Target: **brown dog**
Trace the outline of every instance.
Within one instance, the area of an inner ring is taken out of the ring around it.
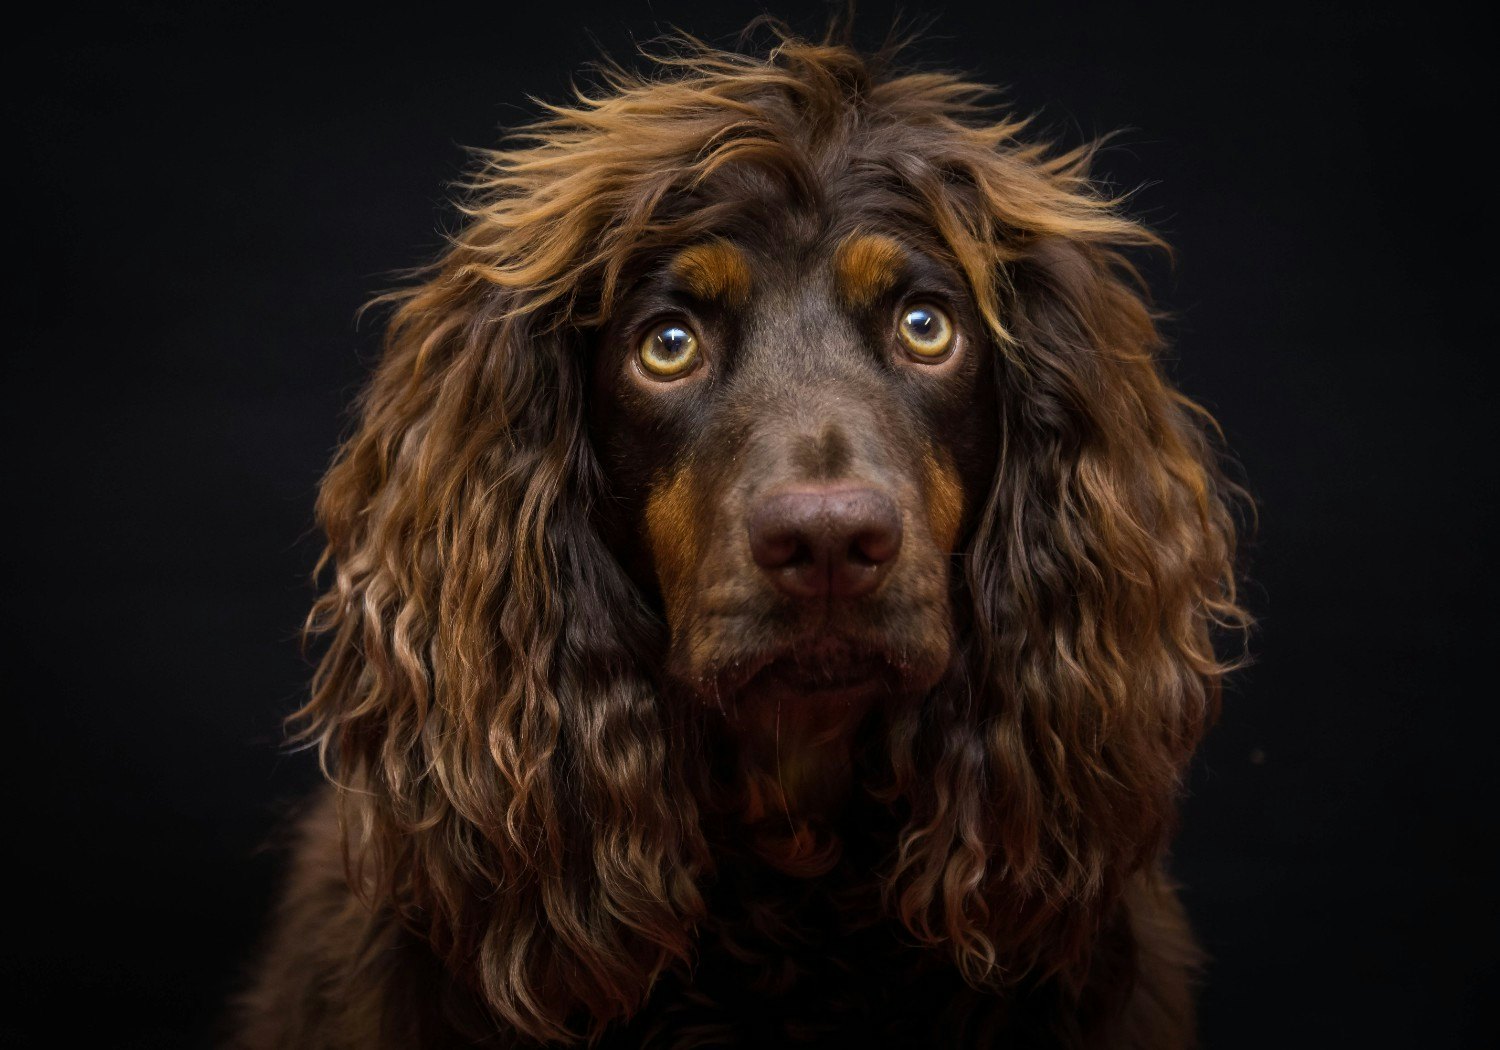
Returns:
[[[1246,621],[1234,598],[1232,514],[1200,411],[1163,380],[1156,329],[1120,250],[1157,243],[1086,180],[1086,152],[1059,154],[1020,139],[1021,124],[980,108],[981,89],[938,73],[899,74],[842,46],[785,40],[764,60],[689,47],[648,81],[613,72],[608,93],[550,113],[517,148],[485,156],[462,236],[425,282],[398,297],[386,352],[319,501],[334,580],[311,621],[328,646],[302,719],[335,785],[307,822],[280,922],[240,1019],[242,1047],[522,1046],[592,1037],[619,1046],[939,1045],[1184,1047],[1192,1042],[1192,940],[1159,866],[1183,769],[1216,704],[1222,671],[1209,632]]]

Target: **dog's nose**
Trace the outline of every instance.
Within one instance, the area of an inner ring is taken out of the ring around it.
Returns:
[[[812,598],[828,595],[845,598],[862,596],[874,590],[896,559],[902,546],[903,529],[900,511],[890,496],[877,488],[844,486],[782,488],[762,499],[748,518],[749,543],[755,561],[779,590],[797,598]]]

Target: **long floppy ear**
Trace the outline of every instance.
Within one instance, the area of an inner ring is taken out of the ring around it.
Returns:
[[[1216,628],[1243,629],[1248,619],[1235,600],[1235,487],[1223,479],[1210,438],[1212,420],[1163,378],[1156,325],[1120,248],[1155,240],[1089,191],[1080,154],[1044,161],[1039,150],[1012,149],[978,158],[972,151],[952,162],[946,182],[949,234],[995,329],[1001,439],[992,491],[963,563],[974,612],[967,687],[946,691],[923,714],[934,729],[912,749],[928,756],[931,787],[917,793],[895,872],[897,910],[919,936],[950,943],[966,976],[980,985],[1031,972],[1082,981],[1093,945],[1132,875],[1156,861],[1173,826],[1183,770],[1218,702],[1220,676],[1230,667],[1214,653]],[[1004,139],[1015,129],[1001,125],[982,138]]]
[[[522,293],[476,276],[474,249],[459,246],[431,280],[400,298],[380,365],[362,401],[358,427],[326,476],[318,506],[334,580],[309,619],[310,632],[327,642],[310,701],[298,715],[338,786],[352,884],[377,908],[391,908],[422,934],[506,1021],[539,1040],[570,1039],[635,1010],[661,968],[689,951],[689,928],[702,909],[694,878],[703,856],[693,804],[673,760],[671,732],[634,657],[652,642],[634,593],[588,519],[599,474],[586,434],[584,361],[559,308],[530,311]]]
[[[1014,266],[1011,324],[1016,360],[1001,369],[1003,443],[981,556],[972,561],[972,578],[988,684],[999,704],[988,746],[1004,813],[1021,815],[999,829],[1011,888],[1044,907],[1066,901],[1113,905],[1129,876],[1158,857],[1174,826],[1183,769],[1217,708],[1225,663],[1215,654],[1213,631],[1244,628],[1247,618],[1235,600],[1233,504],[1239,491],[1223,479],[1209,435],[1213,421],[1165,380],[1158,363],[1159,339],[1150,311],[1134,289],[1134,273],[1110,247],[1055,236],[1039,239]],[[1078,957],[1093,931],[1079,923],[1055,930],[1054,962]]]

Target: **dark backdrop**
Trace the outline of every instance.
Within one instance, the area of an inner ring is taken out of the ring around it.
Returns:
[[[557,99],[600,46],[619,56],[672,22],[721,41],[757,11],[755,5],[626,0],[319,13],[128,3],[97,13],[56,5],[31,29],[9,26],[4,78],[7,251],[4,428],[7,847],[3,985],[16,999],[0,1020],[8,1045],[50,1045],[65,1033],[105,1046],[202,1045],[264,918],[278,864],[257,846],[316,775],[309,756],[279,752],[279,719],[299,703],[308,675],[295,635],[312,593],[311,501],[378,338],[354,313],[399,268],[430,258],[455,218],[443,201],[465,155],[533,112],[526,95]],[[1475,141],[1489,122],[1468,109],[1481,86],[1460,45],[1478,30],[1436,9],[1205,13],[1213,4],[1133,12],[1128,6],[952,3],[919,55],[999,83],[1066,142],[1127,127],[1102,169],[1179,249],[1175,271],[1155,267],[1159,298],[1174,311],[1177,380],[1219,415],[1262,510],[1250,566],[1258,664],[1238,677],[1194,774],[1174,866],[1213,962],[1202,1000],[1208,1047],[1460,1045],[1480,1041],[1479,996],[1494,987],[1495,882],[1477,859],[1493,848],[1491,686],[1477,677],[1497,630],[1489,591],[1495,338],[1474,319],[1496,275],[1468,253],[1494,209]],[[878,37],[890,11],[865,4],[862,31]],[[794,23],[815,32],[823,15],[790,10]]]

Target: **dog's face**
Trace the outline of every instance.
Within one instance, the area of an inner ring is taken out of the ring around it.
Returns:
[[[771,699],[783,720],[846,725],[881,695],[919,695],[943,677],[956,648],[949,564],[992,476],[996,442],[992,350],[959,274],[915,237],[881,229],[875,216],[848,215],[830,223],[786,223],[737,222],[737,237],[713,236],[655,254],[607,326],[596,360],[597,442],[625,516],[615,542],[639,579],[659,594],[671,635],[666,670],[709,702],[732,700],[738,712],[764,710]]]

